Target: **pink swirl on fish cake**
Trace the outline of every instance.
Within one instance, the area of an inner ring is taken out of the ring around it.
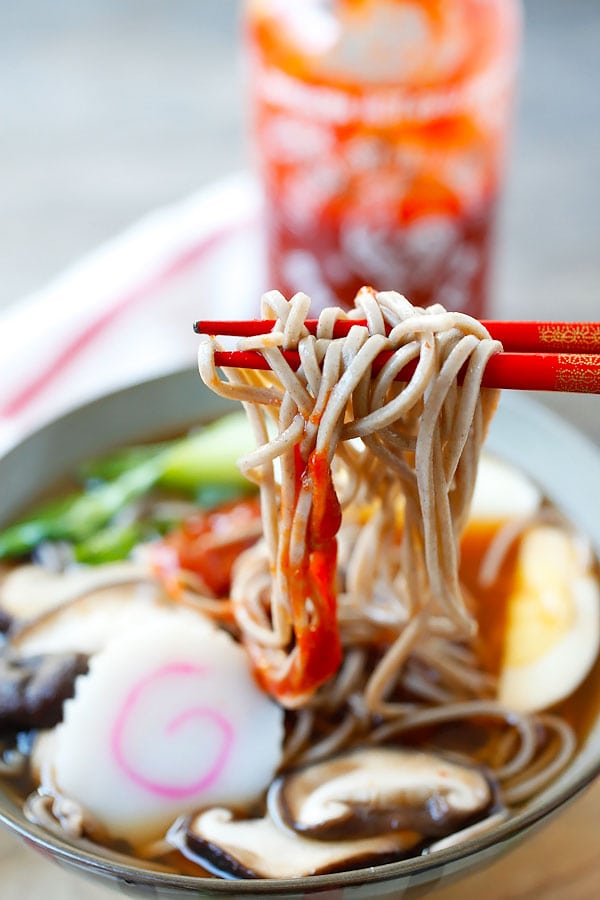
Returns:
[[[110,740],[112,753],[120,769],[136,784],[150,793],[170,799],[185,799],[202,792],[214,784],[220,776],[229,756],[234,738],[234,729],[229,719],[217,710],[209,706],[194,706],[180,713],[168,722],[165,729],[167,736],[177,732],[191,720],[203,719],[213,723],[221,733],[221,741],[214,758],[207,770],[187,785],[178,785],[166,784],[145,776],[128,761],[124,746],[126,729],[137,705],[145,692],[163,679],[171,677],[196,677],[206,675],[208,670],[204,667],[185,663],[174,663],[165,665],[140,679],[131,689],[117,715],[111,734]]]

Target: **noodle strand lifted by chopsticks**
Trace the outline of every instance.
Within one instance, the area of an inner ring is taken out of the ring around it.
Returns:
[[[315,484],[316,462],[322,459],[332,469],[341,494],[345,485],[352,484],[353,503],[372,510],[354,540],[361,562],[350,566],[347,583],[338,584],[340,628],[344,639],[344,614],[359,606],[364,628],[382,629],[377,620],[378,597],[386,593],[388,609],[395,605],[395,639],[389,662],[400,668],[419,637],[428,633],[461,639],[473,634],[474,624],[463,600],[458,579],[458,543],[469,509],[480,447],[497,400],[494,392],[481,390],[481,378],[488,358],[500,348],[476,320],[435,307],[417,309],[397,293],[360,290],[351,313],[323,313],[314,337],[303,326],[311,301],[301,293],[288,302],[276,291],[264,295],[261,316],[275,320],[271,333],[242,341],[242,346],[263,352],[271,371],[266,374],[228,369],[222,381],[213,362],[218,341],[207,337],[200,345],[199,368],[204,381],[217,393],[243,401],[256,433],[258,449],[241,462],[242,470],[261,487],[264,519],[268,524],[264,541],[248,552],[238,566],[232,591],[238,625],[263,684],[287,706],[300,706],[332,672],[304,679],[299,675],[290,688],[289,671],[309,666],[303,656],[292,598],[301,561],[313,552],[315,507],[327,486]],[[338,317],[367,320],[367,327],[357,325],[343,338],[331,338],[332,321]],[[396,374],[411,360],[416,360],[416,371],[407,383],[396,382]],[[282,349],[297,349],[302,363],[295,372],[283,356]],[[383,349],[393,354],[376,375],[372,363]],[[263,571],[271,574],[269,591],[255,575],[261,566],[251,559],[261,559]],[[311,605],[321,601],[307,596],[303,616],[320,615]],[[343,524],[339,536],[340,556],[351,531]],[[380,546],[387,540],[390,552],[364,553],[367,546]],[[366,690],[366,699],[383,696],[374,681]],[[402,510],[402,541],[398,541],[398,510]],[[276,423],[277,435],[269,438],[269,421]],[[374,678],[387,666],[382,662]]]

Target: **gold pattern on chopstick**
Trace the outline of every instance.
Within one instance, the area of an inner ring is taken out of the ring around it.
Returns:
[[[557,368],[555,384],[557,391],[583,393],[600,393],[600,354],[560,354]]]
[[[541,344],[548,345],[544,350],[550,350],[554,347],[564,347],[569,344],[578,346],[583,350],[589,348],[590,350],[597,346],[598,338],[598,329],[596,323],[563,323],[559,325],[551,323],[540,323],[538,330],[538,339]]]

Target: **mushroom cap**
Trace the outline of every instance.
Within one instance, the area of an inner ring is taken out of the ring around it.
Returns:
[[[130,562],[118,562],[95,566],[75,566],[65,571],[57,572],[38,564],[23,564],[0,572],[0,613],[8,622],[27,623],[79,598],[103,589],[133,584],[149,580],[148,567]]]
[[[241,878],[298,878],[311,875],[324,874],[394,861],[411,853],[420,841],[420,835],[415,832],[398,832],[336,843],[306,838],[279,827],[268,815],[261,819],[235,819],[233,812],[228,809],[217,807],[175,823],[169,834],[169,841],[187,857],[216,875]]]
[[[111,638],[162,612],[159,589],[155,584],[143,580],[140,572],[124,565],[106,567],[108,571],[96,571],[83,567],[69,574],[48,572],[41,566],[27,565],[14,570],[0,584],[3,600],[8,602],[10,629],[0,655],[0,727],[13,729],[48,728],[62,721],[64,701],[73,696],[76,677],[88,671],[88,656],[101,650]],[[50,601],[48,609],[43,606],[45,594]],[[187,611],[177,610],[180,615]]]
[[[64,701],[73,696],[76,677],[87,672],[88,660],[84,654],[69,653],[39,655],[25,658],[14,657],[8,654],[0,655],[0,729],[17,730],[50,728],[61,720]]]
[[[109,585],[83,594],[43,613],[9,635],[11,653],[19,657],[58,653],[79,653],[92,654],[98,652],[113,638],[126,631],[134,630],[139,624],[163,609],[157,589],[151,584],[132,583]]]
[[[419,832],[424,838],[444,836],[484,815],[495,803],[495,793],[488,775],[482,769],[454,762],[436,754],[402,749],[377,747],[357,749],[283,774],[271,786],[268,797],[270,815],[283,826],[303,835],[328,841],[364,838],[374,834],[406,830]]]

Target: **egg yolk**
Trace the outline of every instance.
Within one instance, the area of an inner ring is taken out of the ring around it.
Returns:
[[[504,651],[503,666],[523,667],[542,657],[568,633],[573,626],[576,616],[572,584],[576,572],[577,560],[572,546],[557,529],[539,528],[524,537],[519,555],[515,577],[515,589],[509,603]]]

